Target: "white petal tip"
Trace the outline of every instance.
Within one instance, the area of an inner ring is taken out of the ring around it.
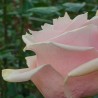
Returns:
[[[5,69],[3,70],[2,71],[2,76],[5,81],[10,81],[9,78],[9,77],[13,71],[12,69]]]

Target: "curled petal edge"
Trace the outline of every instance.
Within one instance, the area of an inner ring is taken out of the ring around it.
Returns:
[[[29,68],[19,69],[6,69],[2,70],[2,76],[5,81],[12,82],[21,82],[30,80],[32,76],[38,72],[40,70],[47,66],[51,66],[49,65],[44,65],[40,66],[34,69]]]
[[[98,71],[98,58],[97,58],[95,59],[94,59],[86,63],[81,65],[70,72],[68,74],[65,78],[64,82],[65,86],[67,89],[65,89],[65,94],[67,98],[75,98],[75,96],[73,96],[68,88],[67,83],[68,79],[72,77],[75,77],[84,76],[88,74],[92,73],[96,71]],[[66,90],[67,90],[67,91],[66,92]]]
[[[67,50],[78,51],[86,51],[94,49],[94,47],[84,47],[76,46],[66,45],[54,42],[38,42],[40,43],[36,43],[29,45],[28,45],[22,50],[24,51],[28,50],[35,51],[35,53],[37,49],[42,47],[46,48],[44,47],[47,47],[47,44],[49,46],[50,44],[50,47],[56,47]],[[36,49],[35,50],[35,48],[36,48]]]

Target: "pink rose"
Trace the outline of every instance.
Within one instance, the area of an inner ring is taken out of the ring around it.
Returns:
[[[94,16],[91,20],[87,19],[87,13],[79,15],[72,20],[67,13],[66,13],[64,17],[59,17],[58,19],[54,19],[53,21],[53,25],[47,24],[43,25],[41,31],[31,31],[30,29],[30,34],[23,35],[23,39],[26,44],[26,46],[24,50],[30,50],[35,52],[37,54],[34,56],[26,57],[27,64],[29,68],[19,69],[18,70],[6,69],[2,71],[2,75],[4,79],[5,80],[11,82],[19,82],[31,80],[38,88],[45,98],[80,98],[82,97],[94,95],[98,93],[98,15]]]

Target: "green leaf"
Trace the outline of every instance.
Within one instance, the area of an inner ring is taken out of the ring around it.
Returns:
[[[0,9],[0,15],[3,15],[3,11],[4,10]]]
[[[98,95],[97,95],[92,98],[98,98]]]
[[[10,12],[16,11],[15,10],[15,8],[12,2],[6,5],[7,7],[7,13]]]
[[[31,95],[25,98],[37,98]]]
[[[22,95],[18,95],[14,98],[24,98]]]
[[[77,12],[78,12],[87,4],[85,3],[64,3],[63,6],[64,6],[66,11]]]
[[[43,14],[49,14],[56,13],[61,9],[57,7],[49,6],[51,7],[38,7],[27,10],[30,12]]]
[[[11,97],[16,96],[17,93],[15,87],[16,85],[15,84],[7,83],[7,90],[6,95],[7,93],[8,98],[13,98]],[[12,92],[13,92],[13,93],[12,94]]]

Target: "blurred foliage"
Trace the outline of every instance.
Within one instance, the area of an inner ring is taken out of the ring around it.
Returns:
[[[63,16],[66,11],[68,12],[72,19],[73,18],[76,16],[76,15],[87,12],[89,13],[89,18],[91,18],[95,13],[98,8],[98,0],[1,0],[0,5],[0,70],[4,69],[5,68],[21,68],[26,67],[25,59],[24,58],[29,55],[33,55],[35,54],[29,51],[28,51],[25,53],[23,52],[24,44],[21,36],[27,32],[28,32],[28,29],[36,30],[40,30],[41,25],[42,25],[45,23],[52,23],[52,19],[61,16]],[[29,81],[30,82],[20,83],[8,83],[4,81],[3,80],[1,76],[0,77],[0,98],[43,98],[42,96],[34,85]],[[92,97],[94,98],[98,98],[97,95],[96,97]]]

